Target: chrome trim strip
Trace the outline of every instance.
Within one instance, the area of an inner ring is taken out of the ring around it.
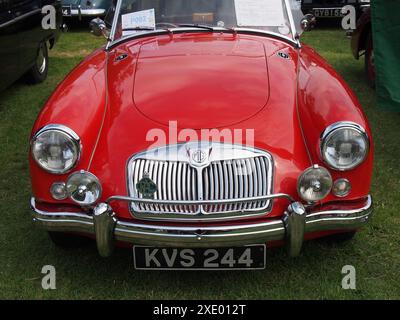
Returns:
[[[115,10],[113,21],[110,34],[107,45],[106,46],[106,50],[108,50],[111,46],[114,41],[115,37],[116,27],[117,29],[118,17],[120,12],[122,1],[123,0],[117,0],[117,4]]]
[[[50,130],[57,130],[66,133],[72,137],[70,138],[72,138],[78,142],[80,142],[80,139],[78,135],[71,129],[70,128],[60,124],[50,124],[43,127],[36,132],[32,140],[33,140],[43,133]]]
[[[41,13],[42,9],[43,8],[39,8],[34,10],[16,17],[14,17],[10,20],[2,24],[0,24],[0,28],[4,28],[9,26],[19,21],[29,17],[36,14]],[[10,12],[11,15],[14,15],[14,12]]]
[[[111,223],[115,223],[114,234],[114,240],[137,244],[153,246],[192,247],[209,247],[243,245],[286,239],[288,224],[292,220],[284,218],[290,214],[290,205],[282,220],[278,218],[262,222],[256,222],[239,225],[215,226],[168,226],[137,223],[117,220],[113,215],[109,215]],[[304,233],[328,230],[353,230],[361,228],[369,219],[373,211],[372,197],[368,196],[366,204],[361,208],[350,210],[335,210],[310,213],[306,215]],[[55,212],[45,212],[36,208],[35,198],[31,198],[31,206],[33,213],[33,220],[46,230],[64,232],[82,232],[93,235],[95,234],[95,222],[92,215],[81,213]],[[292,250],[298,248],[303,239],[299,239],[302,233],[300,229],[291,237]],[[291,203],[293,209],[301,204]],[[105,243],[106,248],[109,248],[109,243]],[[297,228],[302,224],[300,223],[295,227]],[[106,207],[112,210],[111,206]]]
[[[106,12],[106,10],[104,9],[71,9],[71,16],[91,16],[104,15]]]
[[[300,37],[296,30],[296,28],[293,17],[291,9],[289,2],[289,0],[284,0],[287,14],[289,19],[291,31],[291,33],[296,43],[297,48],[301,48],[301,44],[299,40],[299,36]]]
[[[171,28],[167,30],[161,29],[149,31],[144,31],[124,37],[114,41],[110,41],[106,48],[109,49],[120,44],[120,43],[138,38],[162,35],[167,35],[173,33],[198,32],[208,32],[231,33],[238,33],[236,34],[245,33],[252,33],[260,35],[269,36],[291,43],[294,46],[298,46],[298,42],[290,38],[274,32],[257,29],[247,28],[235,28],[229,29],[214,27],[214,31],[206,29],[202,29],[190,27],[182,27],[180,28]]]
[[[312,7],[312,10],[334,10],[341,9],[343,8],[343,4],[338,4],[338,6],[336,7]]]
[[[180,205],[194,205],[198,206],[203,205],[214,205],[233,204],[237,204],[242,202],[265,201],[281,198],[286,199],[290,202],[294,202],[294,199],[290,196],[286,194],[272,194],[272,195],[247,198],[228,199],[218,200],[196,200],[190,201],[168,200],[160,200],[139,198],[122,196],[113,196],[109,198],[104,202],[109,203],[116,201],[132,202],[137,203],[145,204],[149,204]]]

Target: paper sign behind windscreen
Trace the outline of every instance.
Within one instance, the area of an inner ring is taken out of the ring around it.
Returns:
[[[154,8],[149,10],[145,10],[126,14],[122,15],[122,27],[124,35],[130,34],[135,31],[131,29],[141,28],[156,29],[155,16],[155,12]],[[136,30],[139,31],[141,30]]]
[[[276,27],[285,25],[285,20],[284,16],[282,0],[235,0],[235,8],[236,12],[237,24],[240,27]]]

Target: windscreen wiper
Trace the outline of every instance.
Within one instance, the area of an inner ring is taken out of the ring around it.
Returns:
[[[125,28],[121,30],[123,31],[152,31],[156,29],[149,27],[135,27],[133,28]]]
[[[205,29],[206,30],[215,31],[215,28],[210,26],[198,24],[178,24],[179,27],[189,27]]]

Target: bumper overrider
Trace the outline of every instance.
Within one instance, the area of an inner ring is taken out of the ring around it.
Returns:
[[[100,256],[107,257],[111,255],[114,247],[114,242],[118,241],[141,245],[160,247],[215,247],[238,246],[263,243],[284,240],[290,256],[296,256],[300,254],[305,234],[310,232],[355,230],[361,228],[369,219],[373,210],[372,197],[368,196],[362,207],[345,210],[314,211],[307,209],[300,203],[293,200],[288,194],[269,195],[267,199],[286,198],[290,203],[282,218],[271,219],[263,222],[249,222],[237,224],[201,227],[197,226],[170,226],[131,222],[119,220],[116,216],[110,203],[116,201],[144,202],[147,200],[124,197],[112,197],[103,203],[99,203],[90,213],[54,212],[47,212],[37,209],[35,198],[31,198],[31,204],[34,222],[49,231],[81,233],[94,235]],[[196,201],[192,204],[209,204],[204,201]],[[171,200],[168,204],[174,204]]]

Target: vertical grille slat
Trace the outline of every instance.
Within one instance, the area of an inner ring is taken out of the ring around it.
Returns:
[[[255,158],[255,167],[257,179],[258,180],[257,191],[256,196],[261,196],[263,192],[263,182],[261,170],[260,160],[259,158]],[[254,205],[259,206],[260,206],[260,201],[259,201]]]
[[[151,179],[157,183],[158,183],[159,177],[159,162],[155,161],[157,162],[154,162],[154,170],[153,177],[155,177]],[[158,200],[159,199],[159,187],[157,187],[157,190],[155,194],[154,199]],[[160,209],[159,205],[155,205],[155,210],[157,211],[161,210]]]
[[[217,199],[221,199],[220,194],[219,196],[220,187],[220,183],[219,185],[220,179],[218,173],[217,163],[212,163],[212,165],[214,176],[214,199],[219,200]],[[219,207],[218,205],[214,205],[213,208],[213,212],[215,212],[219,211]]]
[[[138,181],[139,181],[143,178],[144,172],[144,168],[145,162],[143,159],[140,163],[139,171],[138,174],[139,174],[138,177]],[[140,204],[141,211],[142,210],[146,210],[144,204]],[[140,195],[141,198],[144,198],[142,197],[144,196]]]
[[[172,200],[177,200],[177,175],[176,177],[177,169],[177,162],[173,162],[172,164],[171,171],[171,175],[172,179],[171,183],[172,195]],[[179,212],[178,208],[177,206],[173,206],[173,211],[175,212]]]
[[[163,176],[162,180],[163,184],[163,199],[169,199],[167,195],[167,178],[168,168],[168,164],[169,163],[165,162],[163,164]],[[169,211],[169,206],[165,206],[167,211]]]
[[[236,199],[240,197],[239,192],[239,174],[236,161],[234,159],[232,162],[233,175],[234,177],[234,182],[233,186],[234,190],[234,199]],[[234,209],[233,210],[237,211],[239,207],[239,204],[235,203],[237,204],[233,204]]]
[[[242,163],[239,159],[237,162],[238,171],[239,189],[239,198],[244,198],[244,181],[245,177],[243,173]],[[239,210],[243,212],[243,208],[244,204],[242,201],[239,205]]]
[[[267,174],[265,166],[265,161],[262,159],[260,159],[261,163],[262,163],[261,168],[262,175],[263,177]],[[267,193],[267,187],[266,182],[265,184],[263,180],[263,185],[262,189],[263,191],[262,195],[263,194]],[[267,202],[263,201],[262,200],[261,205],[263,205]]]
[[[204,201],[213,201],[235,199],[250,199],[245,201],[228,204],[215,203],[201,206],[192,204],[176,204],[172,205],[149,203],[145,204],[135,203],[130,204],[134,214],[139,213],[147,217],[162,217],[169,214],[176,217],[180,216],[184,219],[190,216],[201,218],[221,214],[237,216],[244,214],[267,212],[270,208],[271,200],[250,200],[254,198],[270,194],[272,186],[271,181],[271,159],[262,155],[232,159],[219,159],[211,162],[202,168],[196,168],[187,161],[175,161],[139,158],[129,162],[129,173],[132,180],[129,184],[130,196],[142,198],[144,195],[138,193],[136,188],[138,183],[147,173],[150,179],[157,185],[157,189],[153,196],[155,200],[196,201],[200,199],[200,191]]]
[[[229,178],[228,178],[230,182],[229,185],[229,196],[226,198],[230,199],[233,199],[234,197],[234,185],[232,182],[234,181],[233,176],[232,160],[231,162],[230,160],[229,164],[226,162],[225,162],[228,169],[228,174]],[[229,206],[229,210],[232,211],[234,207],[234,206],[235,205],[231,204]]]
[[[152,171],[154,165],[154,161],[150,161],[145,164],[145,173],[148,174],[149,174],[150,180],[151,178],[153,182],[154,180],[154,174],[153,169]],[[145,206],[147,210],[154,211],[155,209],[153,205],[150,204]]]
[[[247,174],[248,178],[248,190],[247,197],[249,198],[255,195],[253,191],[254,187],[254,183],[253,172],[251,168],[251,164],[249,159],[246,159],[245,161]],[[247,205],[246,209],[251,209],[253,204],[253,202],[248,202]]]

